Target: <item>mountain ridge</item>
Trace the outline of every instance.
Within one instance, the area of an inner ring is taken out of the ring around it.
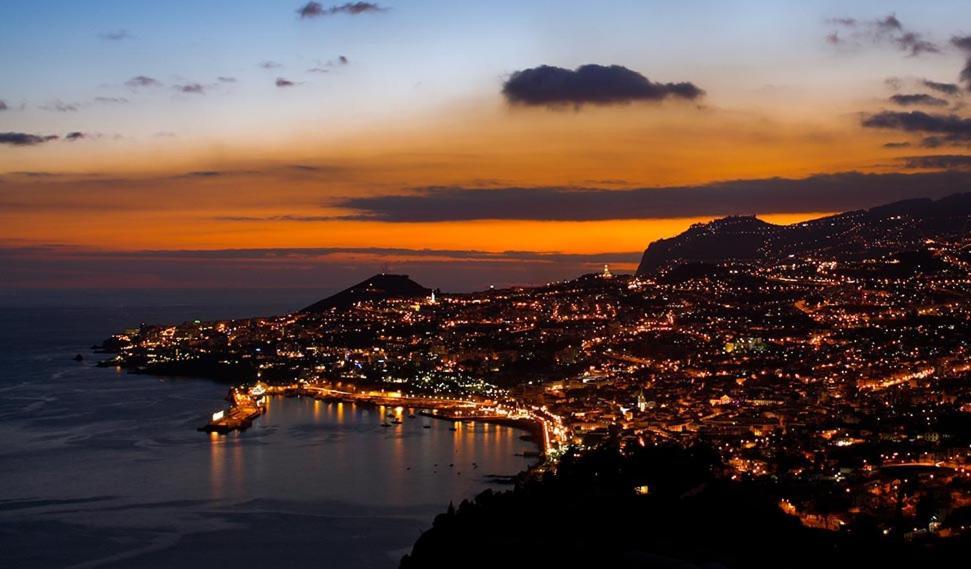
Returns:
[[[968,230],[971,213],[971,192],[955,194],[938,199],[921,198],[898,201],[863,210],[854,210],[789,225],[775,225],[752,216],[731,216],[693,225],[677,236],[652,242],[644,252],[636,275],[651,275],[669,265],[690,262],[711,263],[783,258],[789,255],[818,255],[839,260],[853,259],[865,254],[892,253],[919,246],[927,238],[937,238]]]

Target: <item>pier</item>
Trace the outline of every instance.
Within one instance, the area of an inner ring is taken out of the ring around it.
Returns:
[[[232,406],[228,409],[214,413],[208,423],[198,430],[205,432],[225,434],[234,431],[241,431],[250,427],[255,419],[262,415],[266,410],[264,390],[254,388],[247,391],[236,389],[231,390],[229,398],[232,402]]]

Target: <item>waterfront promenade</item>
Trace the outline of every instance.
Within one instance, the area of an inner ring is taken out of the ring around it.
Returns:
[[[229,409],[214,413],[210,421],[201,430],[220,433],[247,429],[265,410],[265,398],[273,396],[289,397],[304,396],[326,401],[345,402],[356,404],[420,410],[424,411],[423,415],[442,420],[474,422],[486,422],[521,428],[531,433],[540,447],[540,454],[548,460],[555,460],[566,446],[567,440],[566,430],[559,418],[541,407],[526,407],[510,402],[407,395],[396,391],[372,390],[359,390],[353,386],[335,386],[331,384],[301,382],[287,385],[268,385],[260,383],[248,388],[235,388],[231,390],[229,399],[233,402]]]

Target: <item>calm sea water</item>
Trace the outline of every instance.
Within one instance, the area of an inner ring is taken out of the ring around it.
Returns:
[[[380,427],[388,410],[299,399],[272,399],[267,413],[246,433],[214,437],[195,431],[210,413],[224,406],[227,387],[210,381],[139,376],[94,367],[95,357],[87,348],[112,332],[143,322],[164,322],[277,313],[299,307],[313,298],[294,299],[283,295],[217,295],[162,293],[124,298],[94,293],[69,303],[57,297],[0,297],[0,568],[90,567],[167,568],[213,567],[235,562],[273,567],[392,567],[447,503],[470,497],[490,485],[490,475],[511,475],[529,466],[516,454],[533,447],[520,439],[522,432],[489,424],[463,425],[451,432],[450,424],[416,416],[393,428]],[[71,361],[76,352],[86,355],[82,363]]]

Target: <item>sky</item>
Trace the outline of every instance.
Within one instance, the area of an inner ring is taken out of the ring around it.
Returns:
[[[939,197],[967,187],[971,162],[971,4],[965,1],[738,1],[332,2],[273,0],[131,2],[127,1],[7,0],[0,4],[0,263],[0,289],[179,288],[340,288],[380,271],[408,273],[427,286],[451,290],[540,283],[597,270],[607,262],[616,272],[632,271],[647,244],[719,216],[756,214],[772,223],[787,223],[916,196]]]

